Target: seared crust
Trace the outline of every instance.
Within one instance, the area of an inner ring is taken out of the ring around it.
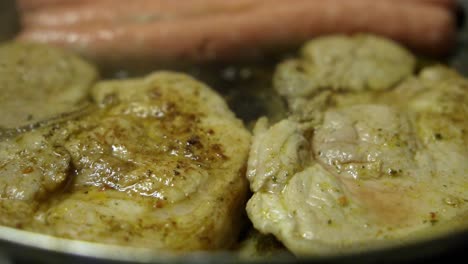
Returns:
[[[228,108],[220,96],[201,83],[185,75],[160,71],[145,78],[120,81],[104,81],[97,84],[91,94],[98,106],[92,113],[60,124],[54,131],[43,129],[48,140],[64,148],[71,157],[68,187],[57,193],[46,193],[47,198],[23,228],[62,237],[130,246],[182,251],[227,248],[236,240],[242,223],[242,213],[248,189],[245,177],[245,165],[248,153],[250,134]]]

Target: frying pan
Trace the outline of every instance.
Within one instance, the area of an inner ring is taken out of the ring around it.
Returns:
[[[468,248],[468,230],[455,231],[429,240],[425,240],[387,248],[376,249],[362,252],[322,257],[297,258],[285,252],[281,252],[259,259],[246,259],[231,251],[211,252],[200,252],[178,255],[167,252],[158,252],[154,250],[133,248],[70,240],[0,226],[0,264],[25,263],[78,263],[115,264],[138,263],[189,263],[193,264],[202,263],[444,263],[457,257],[459,263],[467,263],[468,258],[465,252]],[[242,80],[238,82],[217,77],[221,75],[221,70],[207,69],[207,73],[200,76],[215,87],[224,87],[221,91],[224,95],[228,94],[228,102],[237,115],[248,122],[254,120],[261,115],[270,114],[266,107],[255,98],[259,94],[251,94],[252,98],[246,101],[245,91],[236,89],[249,83],[265,83],[260,80],[272,70],[274,64],[270,61],[248,66],[261,74],[254,74],[248,81]],[[448,64],[468,77],[468,26],[464,18],[464,13],[468,13],[468,1],[460,1],[459,29],[457,47],[447,59]],[[19,27],[18,17],[14,0],[0,0],[0,42],[10,39],[17,31]],[[255,111],[246,111],[247,108]]]

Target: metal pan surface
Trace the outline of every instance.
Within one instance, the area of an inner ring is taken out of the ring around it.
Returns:
[[[457,257],[464,264],[468,258],[465,252],[468,240],[468,230],[463,230],[425,241],[416,242],[396,247],[379,249],[363,252],[344,255],[315,258],[296,258],[289,254],[281,253],[260,259],[244,259],[234,252],[201,252],[182,255],[175,255],[165,252],[156,252],[152,250],[114,246],[57,238],[0,226],[0,264],[19,263],[107,263],[111,264],[122,263],[261,263],[441,263]],[[239,117],[243,119],[247,125],[262,115],[268,115],[274,119],[281,116],[280,103],[277,97],[265,91],[270,86],[268,76],[272,73],[274,63],[282,58],[281,56],[248,64],[234,65],[208,65],[201,71],[198,67],[185,69],[190,73],[195,75],[213,87],[220,87],[220,91],[226,98],[229,104]],[[463,74],[468,77],[468,25],[461,13],[457,46],[451,56],[447,58],[446,62]],[[12,36],[18,28],[17,14],[14,5],[14,1],[2,0],[0,4],[0,41],[6,41]],[[116,78],[142,74],[145,70],[120,69],[116,70],[104,72],[104,76]],[[460,0],[461,12],[468,13],[468,1]],[[261,101],[268,101],[274,103],[266,105]],[[252,86],[261,87],[253,92]]]

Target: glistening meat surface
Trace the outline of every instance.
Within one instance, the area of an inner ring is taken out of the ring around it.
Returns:
[[[20,201],[32,203],[36,206],[25,210],[18,228],[67,238],[138,247],[145,247],[179,251],[228,248],[236,241],[242,224],[242,212],[247,193],[247,183],[244,174],[250,139],[250,134],[228,108],[220,96],[201,83],[185,75],[166,72],[159,72],[140,79],[100,82],[91,91],[94,104],[91,111],[72,119],[59,122],[8,139],[2,143],[12,147],[3,148],[0,157],[0,186],[2,217],[17,209],[7,205]],[[59,167],[52,172],[39,161],[43,159]],[[13,194],[7,190],[23,191],[25,195]],[[14,225],[14,222],[2,221],[3,225]],[[33,159],[33,166],[24,157]],[[23,140],[34,144],[22,144]]]
[[[248,214],[255,227],[263,233],[275,234],[293,253],[300,255],[326,255],[398,244],[465,228],[468,215],[468,184],[467,147],[468,81],[443,65],[424,68],[417,76],[413,76],[414,65],[412,56],[394,44],[367,36],[349,37],[340,36],[312,41],[303,48],[302,58],[286,62],[277,68],[275,87],[288,99],[292,116],[270,126],[265,118],[256,124],[249,160],[248,176],[253,194],[247,205]],[[381,59],[392,55],[409,64],[403,66]],[[340,48],[327,51],[319,49],[333,44]],[[394,53],[379,54],[379,50],[390,51]],[[294,63],[302,67],[291,67]]]

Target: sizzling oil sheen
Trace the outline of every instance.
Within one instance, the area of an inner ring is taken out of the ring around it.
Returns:
[[[394,44],[366,36],[347,38],[342,36],[326,38],[311,42],[305,46],[302,58],[292,61],[308,66],[307,71],[289,61],[280,65],[275,76],[277,88],[288,100],[292,116],[271,126],[263,119],[257,123],[249,159],[248,176],[253,194],[247,205],[248,215],[257,229],[264,233],[274,234],[294,253],[300,255],[322,255],[396,244],[467,227],[468,213],[468,135],[468,81],[453,71],[443,66],[427,67],[416,76],[412,76],[413,64],[398,65],[397,61],[381,59],[402,57],[401,63],[413,61],[411,55]],[[332,51],[322,44],[345,49]],[[348,71],[345,65],[352,68]]]

